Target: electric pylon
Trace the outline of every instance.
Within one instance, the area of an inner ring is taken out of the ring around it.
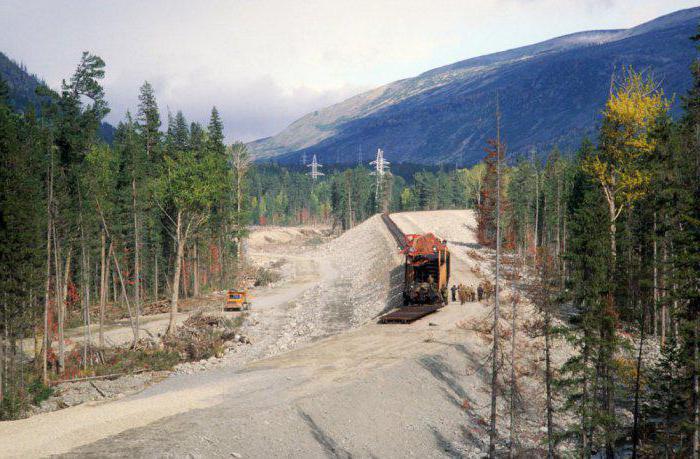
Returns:
[[[320,176],[326,175],[318,170],[318,169],[323,166],[317,162],[317,160],[316,155],[314,155],[311,163],[307,165],[307,167],[311,167],[311,171],[307,174],[311,176],[314,181]]]

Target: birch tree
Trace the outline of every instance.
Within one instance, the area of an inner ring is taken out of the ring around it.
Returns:
[[[166,152],[162,171],[155,185],[155,198],[169,225],[169,233],[173,240],[175,247],[172,270],[170,319],[167,334],[174,331],[179,299],[182,265],[185,248],[190,239],[209,218],[212,206],[219,201],[230,185],[227,183],[228,165],[207,149],[198,159],[195,151],[188,149],[175,149]]]

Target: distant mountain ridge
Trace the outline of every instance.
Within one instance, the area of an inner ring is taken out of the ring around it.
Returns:
[[[17,63],[0,51],[0,77],[8,84],[9,90],[9,103],[13,110],[19,112],[23,112],[29,106],[33,106],[38,110],[41,104],[41,99],[36,93],[36,89],[47,84],[34,74],[30,74],[24,65]],[[106,142],[111,144],[114,137],[115,128],[108,123],[103,122],[100,126],[99,136]]]
[[[533,149],[543,153],[555,145],[565,149],[575,148],[585,136],[595,136],[595,128],[608,93],[612,72],[626,66],[650,72],[660,81],[667,95],[683,95],[691,85],[689,67],[696,55],[695,45],[689,38],[697,32],[700,11],[699,7],[672,13],[629,29],[579,32],[523,47],[469,59],[427,71],[415,77],[397,81],[353,97],[300,118],[279,134],[249,143],[249,149],[256,160],[274,159],[283,162],[298,162],[302,155],[316,154],[322,163],[349,163],[357,161],[360,151],[366,161],[379,148],[383,148],[388,160],[424,163],[449,163],[472,164],[481,160],[486,140],[494,135],[494,95],[498,89],[502,115],[503,131],[510,154],[525,153]]]

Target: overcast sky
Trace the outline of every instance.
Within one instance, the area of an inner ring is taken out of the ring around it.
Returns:
[[[275,134],[302,115],[371,88],[459,60],[519,46],[578,31],[596,29],[627,28],[670,12],[698,5],[698,0],[401,0],[393,1],[371,0],[231,0],[227,1],[123,0],[58,1],[0,0],[0,51],[21,62],[55,88],[72,73],[83,49],[100,55],[108,65],[104,84],[112,111],[107,119],[115,125],[128,109],[135,111],[138,88],[147,79],[155,88],[162,113],[182,110],[188,119],[206,123],[212,104],[222,113],[228,140],[250,140]]]

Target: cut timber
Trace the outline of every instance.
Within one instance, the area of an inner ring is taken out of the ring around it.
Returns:
[[[441,305],[423,305],[419,306],[406,306],[384,315],[379,318],[379,323],[410,323],[416,320],[434,312],[440,309]]]

